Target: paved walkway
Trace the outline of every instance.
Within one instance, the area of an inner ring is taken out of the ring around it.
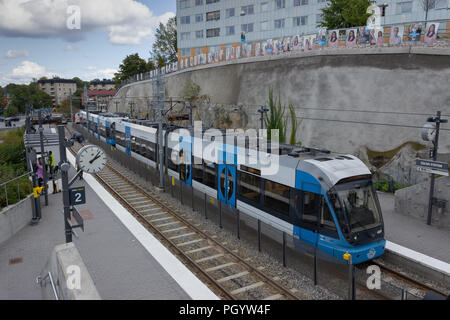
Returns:
[[[78,207],[86,219],[85,224],[85,233],[78,229],[79,240],[74,236],[74,242],[80,253],[100,294],[103,299],[191,299],[188,295],[117,218],[90,187],[86,184],[86,192],[88,205]],[[41,299],[41,290],[34,280],[44,267],[54,246],[65,242],[62,208],[62,194],[49,195],[49,207],[43,207],[43,217],[39,225],[33,227],[27,226],[0,247],[0,299]],[[9,261],[20,257],[22,262],[10,265]],[[86,183],[75,183],[77,187]]]
[[[440,228],[434,226],[429,226],[423,221],[412,217],[399,214],[394,211],[395,197],[391,194],[378,192],[378,195],[382,210],[387,240],[397,244],[419,252],[445,262],[450,263],[450,229]]]

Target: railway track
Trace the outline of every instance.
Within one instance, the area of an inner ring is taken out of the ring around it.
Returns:
[[[177,208],[164,200],[157,194],[145,189],[131,181],[120,167],[108,163],[103,171],[94,177],[104,186],[148,229],[155,235],[197,275],[221,298],[233,300],[238,299],[247,300],[299,300],[300,298],[292,293],[243,259],[224,245],[202,231],[189,221],[185,214]],[[70,149],[74,155],[80,149],[80,143]]]
[[[159,195],[139,185],[118,165],[108,162],[104,171],[94,177],[111,192],[135,217],[155,235],[175,254],[220,297],[224,299],[263,299],[272,300],[276,299],[291,300],[301,299],[297,290],[290,290],[284,287],[260,271],[263,269],[252,266],[241,257],[211,236],[200,230],[194,222],[178,208],[165,200]],[[393,285],[397,290],[403,288],[403,293],[410,294],[419,299],[424,296],[426,292],[433,291],[445,297],[445,293],[375,261],[369,263],[379,266],[382,271],[383,281],[389,285]],[[365,297],[371,299],[399,299],[394,294],[387,292],[368,290],[363,282],[357,284],[359,292]],[[81,146],[78,144],[70,149],[72,153],[76,153]]]
[[[418,299],[423,298],[427,292],[431,291],[445,298],[450,294],[450,292],[446,293],[436,288],[417,280],[412,277],[408,275],[393,269],[377,261],[371,261],[370,264],[375,265],[379,267],[382,273],[384,282],[403,290],[405,297],[403,298],[407,298],[406,294],[407,295],[411,295]]]

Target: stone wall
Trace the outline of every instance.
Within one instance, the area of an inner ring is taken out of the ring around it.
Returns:
[[[32,209],[33,199],[31,195],[25,199],[15,204],[3,209],[0,213],[0,245],[6,241],[23,228],[31,221],[32,217]]]
[[[419,184],[400,190],[395,193],[395,211],[407,215],[427,221],[428,203],[430,186],[430,182],[426,180],[426,182]],[[445,200],[447,201],[445,209],[433,207],[432,220],[432,225],[441,227],[450,228],[450,177],[443,177],[435,180],[435,191],[434,196],[439,199]]]

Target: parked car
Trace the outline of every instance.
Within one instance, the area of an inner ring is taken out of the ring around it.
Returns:
[[[0,116],[0,122],[4,122],[5,120],[6,119],[2,116]]]

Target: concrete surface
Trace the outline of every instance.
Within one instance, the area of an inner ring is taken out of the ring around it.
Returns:
[[[85,185],[88,204],[77,207],[85,217],[85,233],[77,228],[78,238],[74,237],[74,242],[93,280],[102,299],[154,299],[158,300],[177,299],[189,299],[189,297],[173,279],[163,269],[160,265],[113,214],[103,202],[90,187],[82,182],[76,182],[75,186]],[[62,194],[49,195],[49,207],[43,207],[42,221],[36,226],[28,226],[0,246],[0,300],[33,299],[41,299],[41,289],[35,280],[46,264],[54,247],[65,242],[64,225],[62,210]],[[70,177],[74,174],[72,170]]]
[[[395,197],[391,194],[378,192],[378,196],[380,201],[384,222],[386,239],[392,242],[445,262],[450,263],[450,230],[446,228],[441,228],[434,226],[429,226],[423,221],[411,216],[406,216],[395,212]]]
[[[180,99],[185,82],[193,79],[201,88],[201,95],[208,95],[217,110],[222,105],[243,105],[241,117],[246,127],[259,127],[259,114],[255,111],[268,100],[269,89],[273,87],[275,95],[280,93],[283,103],[292,103],[296,108],[297,117],[396,124],[422,127],[426,120],[426,115],[399,115],[363,112],[369,110],[428,114],[432,115],[438,110],[450,115],[450,50],[446,48],[421,48],[399,47],[395,48],[345,49],[301,52],[284,55],[243,59],[176,72],[166,77],[166,98]],[[304,119],[300,121],[296,139],[305,145],[349,153],[356,153],[362,146],[377,151],[391,150],[409,141],[421,143],[420,129]],[[123,86],[116,96],[120,111],[130,112],[127,98],[140,97],[135,100],[134,110],[143,110],[142,115],[146,114],[148,109],[148,97],[152,96],[152,85],[150,80]],[[443,131],[440,140],[440,153],[450,153],[450,131]],[[197,118],[205,121],[215,114],[214,110],[196,111]],[[299,109],[301,108],[315,108],[357,110],[362,112],[343,112]],[[112,102],[109,110],[116,111],[116,105]]]
[[[30,221],[32,217],[32,207],[33,199],[31,195],[25,199],[15,204],[5,208],[0,212],[0,245],[1,245],[26,226]]]
[[[404,189],[398,190],[395,194],[395,211],[403,214],[407,216],[411,216],[420,220],[426,223],[428,214],[428,209],[430,186],[430,182],[428,181]],[[443,200],[447,200],[445,209],[433,207],[432,216],[432,225],[449,229],[450,234],[450,177],[442,177],[435,180],[435,188],[434,197]]]
[[[50,259],[41,274],[41,287],[44,300],[55,300],[55,296],[50,278],[46,278],[50,271],[59,300],[101,300],[100,296],[86,267],[77,249],[73,243],[57,245],[53,250]]]

